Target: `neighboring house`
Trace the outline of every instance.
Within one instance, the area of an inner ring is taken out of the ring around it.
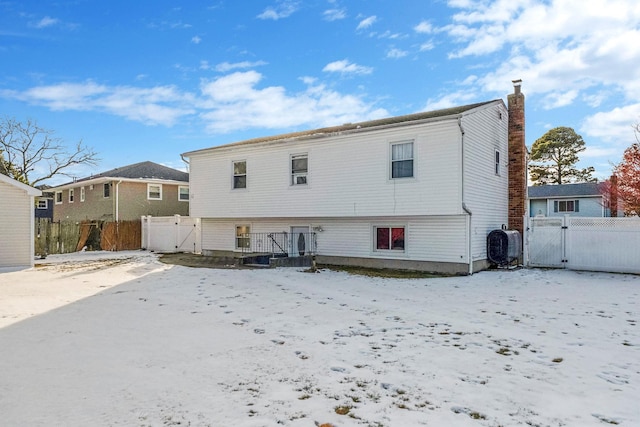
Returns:
[[[35,198],[35,218],[44,218],[53,219],[53,215],[54,193],[50,192],[49,190],[51,187],[47,185],[41,185],[36,188],[42,191],[42,195]]]
[[[185,216],[189,214],[189,179],[187,173],[147,161],[121,167],[55,187],[48,190],[54,193],[53,220],[60,221],[103,220],[108,221],[139,220],[143,215],[164,216],[179,214]]]
[[[0,205],[0,235],[1,239],[0,250],[0,269],[9,268],[13,269],[34,267],[34,199],[41,195],[41,191],[13,179],[0,173],[0,197],[2,201]]]
[[[486,246],[488,232],[507,226],[509,209],[508,144],[509,114],[502,99],[441,110],[256,139],[185,153],[190,165],[191,215],[202,218],[202,250],[204,255],[230,255],[251,246],[258,233],[286,232],[295,236],[304,232],[316,232],[317,262],[327,264],[409,269],[467,274],[486,268],[488,264]],[[519,192],[524,207],[526,185]],[[519,143],[525,153],[522,137]],[[520,96],[519,83],[515,94]]]
[[[573,216],[590,217],[612,217],[610,205],[608,198],[602,194],[601,183],[575,183],[573,184],[550,185],[532,186],[528,187],[529,213],[530,217],[541,216],[549,217],[569,215]],[[618,216],[624,216],[623,210],[618,209]]]

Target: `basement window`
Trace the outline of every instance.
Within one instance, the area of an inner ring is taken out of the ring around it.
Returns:
[[[374,227],[375,249],[377,251],[405,251],[405,227],[398,227],[378,226]]]

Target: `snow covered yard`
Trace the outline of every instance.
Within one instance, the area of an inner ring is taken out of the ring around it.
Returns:
[[[329,423],[335,426],[567,426],[640,425],[640,276],[581,272],[533,270],[485,272],[469,277],[400,280],[364,277],[329,271],[314,274],[292,269],[260,270],[222,270],[164,265],[148,252],[101,253],[50,256],[43,266],[28,271],[0,273],[0,424],[10,426],[277,426],[312,426]]]

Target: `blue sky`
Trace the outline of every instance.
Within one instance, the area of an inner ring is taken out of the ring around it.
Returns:
[[[183,169],[180,153],[255,137],[405,114],[501,98],[513,91],[513,79],[522,79],[526,98],[527,146],[555,126],[570,126],[583,136],[588,148],[581,156],[580,167],[595,166],[599,179],[608,177],[612,162],[619,162],[624,149],[636,141],[632,126],[640,121],[640,3],[636,0],[457,0],[428,2],[421,0],[219,0],[184,2],[172,0],[99,2],[88,0],[0,1],[0,115],[25,120],[30,117],[72,145],[80,139],[98,152],[101,160],[97,168],[78,167],[73,173],[80,177],[132,163],[148,160]]]

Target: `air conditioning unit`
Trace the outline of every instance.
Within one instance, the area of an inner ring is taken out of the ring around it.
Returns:
[[[515,230],[502,230],[500,229],[491,231],[487,238],[487,256],[490,262],[501,267],[508,266],[515,260],[519,259],[522,254],[522,241],[520,233]]]

